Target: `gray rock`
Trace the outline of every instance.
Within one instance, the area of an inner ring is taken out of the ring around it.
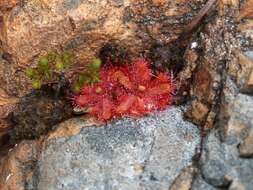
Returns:
[[[253,184],[253,159],[243,159],[239,157],[250,157],[251,145],[252,144],[249,131],[252,130],[253,97],[241,94],[235,95],[236,91],[228,90],[234,88],[225,88],[223,101],[228,103],[223,105],[225,105],[226,109],[222,108],[224,116],[220,120],[218,124],[220,126],[218,129],[214,129],[209,135],[206,141],[204,152],[201,159],[201,173],[205,182],[215,187],[223,187],[231,189],[237,189],[252,190]],[[239,151],[237,150],[239,145]]]
[[[202,175],[198,175],[198,177],[197,175],[191,187],[191,190],[218,190],[218,188],[212,186],[205,181],[201,176]]]
[[[190,190],[191,188],[192,183],[197,171],[197,168],[194,166],[189,166],[185,168],[184,168],[180,174],[174,181],[172,185],[170,186],[169,190]]]
[[[238,90],[233,90],[233,83],[230,79],[230,83],[225,84],[222,107],[217,129],[213,129],[206,140],[204,147],[204,151],[201,158],[200,167],[202,177],[200,179],[196,179],[192,189],[209,189],[209,186],[206,187],[206,183],[216,188],[224,188],[234,190],[234,189],[241,190],[252,190],[253,184],[253,159],[246,159],[240,157],[250,157],[252,149],[252,141],[251,132],[253,125],[252,121],[253,105],[253,97],[251,96],[240,94],[236,95]]]
[[[253,159],[240,159],[236,143],[232,144],[228,144],[225,142],[221,142],[217,131],[214,131],[209,134],[205,147],[205,150],[201,160],[201,171],[204,179],[208,183],[216,187],[224,187],[233,189],[232,184],[238,183],[243,186],[245,190],[252,190],[253,184]]]
[[[226,142],[228,144],[235,144],[237,145],[247,136],[249,129],[253,127],[251,122],[252,118],[253,108],[253,97],[248,95],[238,94],[238,95],[231,104],[230,108],[229,119],[227,124],[224,129],[224,137],[222,140]]]
[[[38,163],[36,175],[34,177],[38,183],[36,189],[41,190],[82,190],[86,189],[93,190],[107,189],[128,190],[139,190],[143,189],[150,190],[167,190],[175,178],[179,175],[181,170],[191,164],[191,160],[200,141],[200,135],[197,127],[190,123],[186,122],[182,119],[182,112],[180,108],[171,108],[162,112],[156,113],[144,118],[136,119],[131,119],[127,118],[110,123],[103,127],[97,128],[96,127],[84,128],[77,136],[56,138],[47,141]]]
[[[253,51],[246,51],[245,54],[247,56],[253,61]]]
[[[230,76],[227,76],[226,79],[223,90],[222,102],[223,101],[225,105],[223,106],[227,106],[230,102],[234,102],[235,99],[239,92],[239,91],[236,85],[233,81]]]
[[[226,178],[226,174],[228,173],[230,169],[225,160],[225,147],[221,144],[219,140],[214,133],[208,137],[208,138],[207,142],[205,146],[205,150],[202,156],[201,165],[201,171],[204,178],[208,183],[216,187],[226,187],[230,184],[230,180]]]
[[[245,188],[243,184],[242,184],[238,181],[233,181],[231,185],[230,185],[228,190],[245,190]]]
[[[239,152],[241,157],[253,157],[253,127],[249,132],[247,137],[244,139],[243,144],[242,142],[239,146]],[[252,121],[252,126],[253,124],[253,119]]]

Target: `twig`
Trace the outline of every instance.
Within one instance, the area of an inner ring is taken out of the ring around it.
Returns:
[[[194,30],[195,29],[197,28],[202,20],[214,6],[215,3],[216,5],[217,0],[208,0],[206,4],[201,9],[198,14],[194,17],[192,21],[188,24],[186,26],[183,30],[183,31],[180,35],[178,39],[180,40],[184,40],[184,39],[188,38],[189,34],[191,34]]]

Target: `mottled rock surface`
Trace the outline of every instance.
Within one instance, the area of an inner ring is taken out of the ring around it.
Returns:
[[[204,152],[202,156],[201,163],[201,173],[206,183],[211,185],[214,187],[219,188],[238,189],[251,190],[253,186],[253,159],[246,159],[240,157],[249,157],[251,154],[251,149],[252,145],[251,139],[249,139],[253,125],[252,123],[253,101],[253,97],[241,94],[238,94],[234,99],[233,104],[231,101],[230,110],[230,117],[228,120],[227,125],[221,126],[218,130],[214,130],[209,134],[204,147]],[[198,188],[195,189],[201,189],[200,187]]]
[[[87,189],[123,189],[127,190],[131,189],[135,190],[144,189],[160,190],[167,189],[180,172],[180,170],[191,163],[191,159],[195,153],[195,149],[198,145],[200,139],[198,129],[193,125],[182,120],[182,111],[178,108],[173,108],[138,120],[130,119],[119,120],[100,128],[93,127],[85,128],[77,135],[71,137],[57,138],[53,138],[47,141],[38,163],[37,172],[38,190],[51,190],[64,189],[68,190]]]
[[[39,154],[40,141],[34,142],[36,141],[25,141],[17,145],[12,149],[10,149],[8,154],[9,155],[4,158],[0,158],[0,189],[3,190],[24,190],[29,189],[29,184],[33,184],[33,178],[32,180],[33,173],[34,167],[35,169],[35,164],[38,158]]]
[[[199,142],[200,136],[196,126],[182,120],[182,112],[179,108],[175,108],[137,120],[131,119],[126,119],[115,121],[101,128],[94,127],[84,128],[88,124],[77,120],[72,120],[59,125],[57,130],[45,138],[42,153],[38,141],[25,141],[13,149],[0,167],[0,190],[19,190],[96,189],[148,189],[161,190],[165,189],[220,190],[252,190],[253,185],[252,132],[252,118],[253,104],[252,95],[253,77],[252,53],[246,46],[252,47],[249,38],[253,39],[252,24],[252,0],[243,1],[233,0],[220,0],[217,14],[212,13],[204,20],[204,24],[189,43],[185,54],[186,66],[180,74],[182,81],[186,83],[189,89],[185,91],[185,97],[193,100],[190,107],[188,118],[208,130],[214,127],[204,143],[204,148],[200,163],[200,170],[196,173],[191,161]],[[23,1],[14,0],[10,1],[5,0],[0,2],[0,10],[3,4],[7,9],[0,13],[1,41],[0,53],[4,58],[4,63],[0,65],[0,72],[3,89],[11,96],[21,97],[27,89],[23,74],[17,66],[16,62],[27,64],[50,48],[63,49],[74,51],[79,60],[89,61],[106,42],[111,41],[118,43],[129,50],[132,56],[147,51],[154,41],[163,43],[169,42],[177,37],[183,27],[197,11],[204,1],[167,0],[117,1],[46,0],[42,1],[37,0]],[[243,37],[239,30],[245,34],[249,39]],[[247,52],[243,53],[246,48]]]
[[[221,187],[232,188],[236,183],[240,183],[244,190],[251,190],[253,185],[253,178],[252,180],[253,172],[253,159],[243,159],[239,157],[238,149],[236,144],[231,145],[226,143],[222,143],[219,139],[218,134],[211,133],[206,144],[206,150],[202,160],[202,174],[204,177],[205,181],[215,187]]]
[[[165,42],[175,38],[181,30],[184,24],[188,22],[197,11],[204,1],[194,0],[189,4],[184,0],[168,1],[160,1],[162,2],[143,0],[145,1],[111,0],[90,1],[76,0],[46,0],[42,1],[36,0],[23,1],[9,11],[3,14],[0,36],[3,46],[4,51],[10,55],[15,60],[21,63],[27,63],[39,54],[51,48],[73,50],[78,57],[83,57],[85,61],[89,61],[103,44],[109,41],[115,41],[120,43],[123,47],[127,47],[133,55],[146,51],[151,44],[152,37]]]
[[[197,168],[192,165],[183,169],[180,174],[174,181],[172,185],[170,186],[169,190],[191,190],[192,186],[193,180],[195,177],[197,173]]]
[[[252,190],[253,184],[253,177],[252,140],[252,129],[253,125],[252,121],[253,103],[253,97],[251,96],[250,77],[252,70],[252,59],[251,50],[243,54],[241,53],[227,62],[228,67],[223,74],[223,84],[222,91],[220,95],[220,107],[218,116],[216,119],[215,129],[212,129],[204,143],[204,148],[200,163],[200,172],[192,183],[192,190],[200,190],[204,189],[209,190],[219,190],[223,189],[234,190]]]
[[[238,68],[238,56],[235,52],[235,50],[240,50],[243,43],[239,37],[240,36],[235,26],[232,16],[213,16],[211,20],[207,23],[196,37],[192,39],[191,48],[188,48],[186,52],[186,66],[180,74],[186,82],[187,76],[193,85],[186,85],[190,88],[188,93],[192,100],[191,105],[186,115],[191,121],[201,126],[206,130],[213,128],[219,109],[219,103],[222,97],[221,93],[227,76],[227,67],[231,67],[231,65],[236,65]],[[198,56],[197,60],[189,58],[189,51],[191,55],[194,51]],[[250,72],[249,68],[247,72]],[[244,77],[246,77],[246,71]]]
[[[244,140],[240,145],[239,148],[240,156],[243,157],[253,157],[253,128],[251,128],[248,133],[247,137]],[[252,124],[253,126],[253,123]]]
[[[20,0],[1,0],[0,3],[0,14],[1,16],[1,11],[5,11],[12,8],[19,3],[20,3]]]
[[[249,132],[253,127],[252,119],[253,107],[253,97],[248,95],[238,94],[235,98],[233,103],[231,102],[229,108],[230,106],[230,117],[228,121],[226,126],[223,127],[224,131],[222,131],[223,136],[223,141],[224,141],[231,144],[239,144],[249,133]]]
[[[173,107],[158,113],[139,119],[131,119],[127,118],[113,122],[101,127],[84,127],[88,124],[77,119],[74,119],[61,124],[56,131],[50,134],[44,141],[44,145],[38,160],[39,161],[33,162],[32,169],[29,180],[27,180],[27,164],[22,162],[18,167],[24,169],[16,175],[8,172],[11,166],[5,163],[6,167],[4,175],[0,170],[0,175],[6,181],[2,181],[1,189],[17,190],[8,183],[15,179],[19,183],[19,187],[25,184],[26,190],[52,190],[63,189],[67,190],[90,189],[118,189],[127,190],[131,189],[136,190],[146,189],[155,190],[167,190],[183,168],[192,164],[191,160],[200,141],[200,135],[196,126],[182,119],[182,109]],[[13,152],[16,152],[20,144]],[[15,153],[12,157],[16,158]]]
[[[192,190],[218,190],[217,188],[209,184],[205,181],[201,175],[201,174],[197,176],[192,184],[191,189]]]

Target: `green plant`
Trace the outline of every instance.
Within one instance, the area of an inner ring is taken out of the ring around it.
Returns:
[[[98,59],[94,59],[91,63],[86,66],[83,72],[79,73],[78,79],[76,81],[73,85],[72,87],[72,91],[75,93],[79,93],[82,87],[86,85],[91,85],[100,82],[100,78],[99,73],[102,63],[102,61],[101,60],[97,58]]]
[[[162,110],[164,109],[173,102],[173,94],[175,91],[175,85],[172,76],[165,72],[161,72],[154,77],[151,67],[151,63],[145,59],[141,58],[129,64],[115,67],[102,67],[100,73],[101,77],[101,81],[94,85],[88,85],[82,88],[80,94],[73,95],[74,112],[79,114],[82,113],[87,113],[101,121],[107,121],[113,118],[122,116],[123,115],[132,116],[136,117],[145,115],[157,110]],[[94,69],[95,62],[94,60],[90,66]]]
[[[58,82],[59,80],[60,75],[66,71],[74,61],[73,56],[71,53],[67,52],[59,53],[54,50],[50,50],[46,56],[40,57],[35,68],[29,68],[26,70],[26,74],[32,81],[32,87],[35,89],[40,89],[43,84]]]
[[[32,87],[35,89],[40,89],[43,84],[58,83],[60,82],[60,77],[67,71],[74,61],[73,55],[68,52],[59,53],[53,50],[49,52],[44,56],[39,58],[36,67],[32,68],[28,68],[26,71],[26,75],[32,80]],[[91,63],[87,65],[83,68],[72,68],[74,74],[78,73],[78,75],[74,76],[75,80],[70,77],[70,81],[74,81],[72,87],[72,91],[75,93],[79,93],[81,89],[84,85],[89,85],[94,84],[101,81],[100,80],[99,72],[103,62],[99,59],[94,59]]]

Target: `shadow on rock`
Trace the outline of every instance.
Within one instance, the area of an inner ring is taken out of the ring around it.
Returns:
[[[68,97],[70,97],[70,93],[65,90],[70,88],[67,86],[69,85],[66,81],[62,84],[57,84],[45,85],[39,90],[35,90],[26,96],[21,99],[18,105],[16,110],[9,114],[8,119],[12,128],[9,134],[11,143],[16,143],[21,140],[26,139],[33,139],[38,138],[42,135],[47,134],[52,128],[56,124],[70,118],[72,115],[72,109],[71,102]]]

